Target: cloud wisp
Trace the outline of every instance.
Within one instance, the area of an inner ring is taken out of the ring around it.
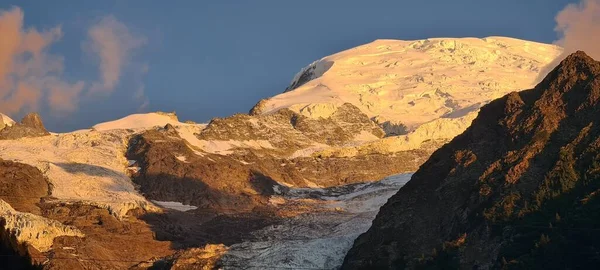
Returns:
[[[71,112],[77,109],[77,97],[82,91],[85,85],[84,81],[70,82],[66,81],[61,78],[64,70],[63,57],[49,53],[48,48],[62,37],[62,31],[60,26],[41,32],[34,29],[24,29],[23,24],[24,15],[20,8],[13,8],[7,11],[0,11],[0,32],[3,36],[0,42],[0,106],[3,112],[10,114],[18,113],[22,110],[39,110],[42,103],[46,101],[51,110],[61,112]]]
[[[99,61],[100,81],[94,83],[90,89],[90,93],[94,94],[101,93],[111,94],[119,82],[124,70],[131,64],[132,53],[146,43],[146,39],[144,37],[133,35],[125,25],[112,16],[108,16],[103,18],[96,24],[91,27],[88,32],[88,40],[84,44],[84,48],[96,55]]]
[[[582,50],[595,59],[600,59],[600,34],[600,0],[582,0],[580,3],[567,5],[564,9],[559,12],[555,18],[556,24],[555,30],[559,35],[559,39],[553,43],[564,48],[563,53],[545,68],[540,74],[540,80],[547,75],[547,73],[557,66],[566,56],[578,50]]]
[[[57,114],[73,113],[79,109],[79,104],[83,99],[100,98],[109,96],[114,92],[125,74],[130,72],[137,89],[131,92],[132,98],[144,106],[148,106],[148,100],[144,92],[143,77],[148,68],[146,64],[132,65],[133,54],[146,43],[146,39],[139,35],[133,35],[127,26],[112,16],[106,16],[90,27],[88,31],[88,37],[83,43],[83,47],[97,59],[99,74],[97,80],[89,82],[83,80],[69,81],[64,78],[64,56],[48,52],[50,47],[61,39],[63,35],[61,26],[42,31],[24,27],[24,13],[20,8],[14,7],[8,10],[0,10],[0,32],[3,36],[0,40],[0,111],[12,115],[30,111],[38,111],[45,109]]]

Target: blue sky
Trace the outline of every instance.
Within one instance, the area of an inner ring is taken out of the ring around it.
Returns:
[[[554,30],[556,14],[572,1],[557,0],[453,1],[364,1],[360,0],[318,1],[314,0],[294,1],[270,0],[252,1],[21,1],[17,4],[0,0],[0,9],[7,10],[17,5],[24,15],[24,29],[33,27],[39,31],[60,25],[62,36],[47,48],[47,52],[64,57],[61,79],[71,83],[85,81],[84,93],[93,82],[101,82],[98,57],[89,51],[89,30],[108,16],[126,27],[129,34],[141,41],[127,51],[127,64],[123,65],[118,82],[108,95],[87,95],[79,100],[77,109],[58,114],[50,113],[50,109],[42,104],[39,108],[48,128],[53,131],[65,131],[88,127],[98,122],[115,119],[139,111],[176,111],[181,119],[205,122],[214,117],[223,117],[239,112],[246,112],[259,100],[282,92],[297,71],[306,65],[324,56],[381,38],[402,39],[419,39],[431,37],[465,37],[506,36],[549,43],[559,38]],[[143,100],[132,97],[141,86],[149,103],[147,107],[141,107]],[[11,114],[16,118],[23,116],[25,110]]]

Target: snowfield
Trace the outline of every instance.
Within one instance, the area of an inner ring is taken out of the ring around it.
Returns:
[[[150,211],[160,211],[160,209],[137,192],[127,172],[136,169],[124,156],[129,138],[137,132],[170,124],[175,125],[183,136],[192,137],[194,132],[198,132],[206,125],[181,123],[171,116],[160,113],[130,115],[121,119],[95,125],[93,129],[81,130],[69,133],[54,133],[48,136],[32,138],[23,138],[16,140],[0,140],[0,158],[28,164],[38,168],[48,178],[52,185],[52,197],[64,202],[82,202],[108,209],[114,216],[123,217],[131,209],[140,208]]]
[[[310,117],[325,117],[336,107],[348,101],[358,107],[365,113],[379,122],[402,123],[411,131],[426,123],[439,119],[460,118],[476,112],[485,103],[511,92],[530,88],[535,85],[540,70],[561,54],[562,48],[557,46],[503,37],[480,38],[437,38],[410,41],[396,40],[379,40],[332,55],[319,60],[304,68],[295,76],[286,92],[266,100],[260,111],[265,114],[284,108],[288,108]]]
[[[313,268],[318,269],[336,269],[342,264],[344,256],[358,236],[368,230],[380,207],[408,181],[413,174],[401,174],[386,178],[377,182],[329,188],[293,188],[288,193],[277,196],[276,202],[310,199],[316,200],[321,209],[317,208],[312,212],[287,219],[283,224],[268,227],[254,233],[258,238],[265,240],[258,242],[246,242],[232,245],[221,259],[224,265],[242,265],[247,269],[263,269],[267,266],[273,269]]]
[[[197,209],[197,207],[195,206],[190,205],[186,205],[180,202],[160,201],[158,201],[152,200],[152,202],[162,207],[174,210],[181,211],[187,211]]]
[[[144,129],[156,127],[163,127],[167,124],[173,124],[171,125],[182,124],[176,119],[178,118],[162,113],[148,113],[146,114],[134,114],[112,121],[102,123],[94,125],[93,129],[98,131],[102,131],[120,129]]]
[[[51,196],[61,201],[72,202],[79,201],[105,208],[118,217],[122,217],[130,210],[138,207],[149,210],[156,208],[136,191],[130,178],[126,172],[128,163],[124,155],[126,148],[129,133],[121,130],[102,132],[95,131],[59,134],[33,138],[24,138],[16,140],[0,140],[0,158],[28,164],[38,168],[48,178],[52,185],[52,191]]]

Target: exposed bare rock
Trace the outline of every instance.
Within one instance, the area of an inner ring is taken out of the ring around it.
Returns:
[[[29,113],[21,120],[21,124],[27,127],[38,130],[42,131],[46,131],[46,129],[42,122],[41,117],[36,113]]]
[[[261,99],[257,104],[253,106],[249,112],[250,113],[248,114],[253,116],[261,114],[263,110],[264,105],[265,105],[268,100],[269,99]]]
[[[348,103],[334,110],[332,114],[325,118],[310,118],[287,109],[281,110],[269,115],[251,116],[239,114],[226,118],[213,119],[208,125],[197,137],[201,140],[217,140],[221,141],[236,140],[260,140],[267,141],[274,148],[288,151],[301,149],[316,143],[331,145],[341,145],[351,141],[362,132],[369,134],[375,139],[383,137],[384,132],[356,107]]]
[[[51,253],[41,254],[49,259],[43,263],[44,269],[72,269],[76,270],[93,269],[128,269],[143,261],[147,261],[157,257],[164,257],[174,253],[170,241],[157,241],[152,227],[140,218],[146,214],[144,211],[136,210],[130,212],[127,218],[118,219],[105,209],[80,203],[76,204],[59,204],[49,203],[42,205],[43,215],[48,218],[76,227],[84,233],[86,237],[62,237],[56,238]],[[82,258],[80,260],[69,258]]]
[[[15,124],[0,130],[0,139],[8,140],[12,140],[20,138],[29,137],[38,137],[50,135],[50,134],[45,128],[43,124],[40,116],[36,113],[30,113],[25,116],[19,124]]]
[[[227,247],[221,244],[209,244],[202,248],[195,248],[187,250],[181,254],[175,259],[171,268],[173,270],[210,270],[218,268],[219,264],[219,260],[223,255],[228,250]]]
[[[11,161],[0,160],[0,198],[18,211],[31,213],[39,215],[41,211],[37,205],[43,197],[47,197],[50,193],[50,188],[47,180],[43,174],[36,168],[29,165]]]
[[[52,245],[55,238],[61,236],[84,236],[81,232],[75,228],[70,226],[66,226],[56,221],[45,218],[41,216],[41,212],[38,206],[42,198],[47,197],[49,193],[49,187],[45,178],[39,170],[31,166],[15,162],[0,160],[0,220],[2,220],[2,229],[6,239],[12,247],[16,248],[22,245],[30,245],[39,251],[44,252],[49,250]]]
[[[179,121],[178,117],[175,111],[171,112],[167,112],[157,111],[156,113],[160,115],[164,115],[169,117],[171,120],[175,121]]]

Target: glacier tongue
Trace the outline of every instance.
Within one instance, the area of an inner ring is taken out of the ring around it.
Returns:
[[[281,268],[290,269],[297,267],[304,268],[329,269],[335,269],[340,266],[346,253],[350,248],[357,237],[369,228],[380,207],[408,181],[412,174],[400,174],[375,182],[327,188],[292,188],[282,196],[285,201],[306,201],[314,203],[317,207],[314,211],[295,216],[280,224],[270,226],[253,233],[256,238],[263,241],[244,242],[232,245],[222,259],[223,265],[243,266],[247,269]]]

